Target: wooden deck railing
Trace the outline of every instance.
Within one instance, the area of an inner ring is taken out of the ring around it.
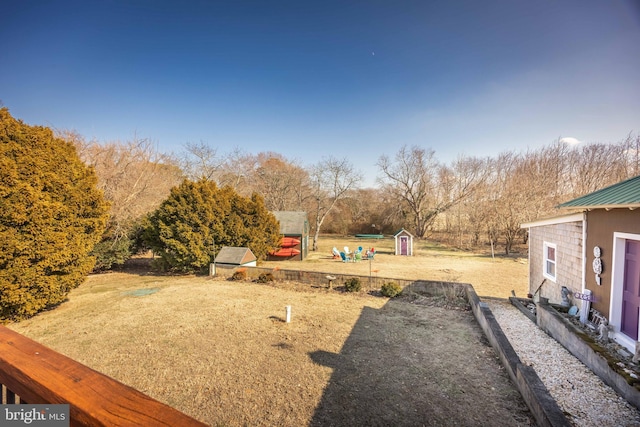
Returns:
[[[206,425],[138,391],[75,361],[5,327],[0,325],[0,384],[2,384],[2,403],[59,404],[70,404],[70,426],[204,426]]]

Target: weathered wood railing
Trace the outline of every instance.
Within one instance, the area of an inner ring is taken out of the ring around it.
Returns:
[[[5,327],[0,325],[0,382],[3,386],[2,403],[16,403],[45,404],[70,404],[70,425],[75,426],[203,426],[206,425],[138,391],[75,361]]]

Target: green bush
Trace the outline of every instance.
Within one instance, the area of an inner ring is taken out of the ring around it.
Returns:
[[[152,249],[162,260],[163,268],[177,272],[195,272],[207,270],[215,254],[222,246],[241,247],[249,247],[259,260],[265,259],[269,251],[278,246],[280,226],[274,215],[267,209],[261,196],[255,194],[248,198],[240,195],[231,187],[218,188],[215,182],[203,179],[196,182],[186,180],[179,186],[172,189],[169,197],[145,221],[146,226],[143,235],[145,245]]]
[[[345,290],[348,292],[358,292],[360,291],[362,286],[361,287],[360,279],[358,278],[351,278],[345,281]]]
[[[237,281],[241,281],[246,280],[247,276],[247,274],[246,270],[239,270],[235,272],[234,272],[231,278],[232,280]]]
[[[73,145],[55,136],[49,128],[28,125],[12,117],[7,108],[0,108],[0,322],[25,318],[64,301],[70,290],[79,286],[94,267],[95,259],[90,252],[100,239],[107,223],[109,206],[97,186],[97,178],[93,170],[82,163]]]
[[[264,273],[260,274],[257,280],[258,283],[264,283],[273,282],[275,279],[272,273],[270,272],[266,272],[268,273]]]
[[[402,292],[402,287],[398,284],[394,282],[387,282],[382,285],[381,289],[381,293],[383,296],[393,298],[400,295]]]
[[[122,266],[131,256],[131,252],[132,242],[126,235],[120,239],[111,239],[108,237],[103,237],[103,239],[95,245],[91,254],[95,257],[96,260],[93,272],[101,272],[109,270],[115,265]]]

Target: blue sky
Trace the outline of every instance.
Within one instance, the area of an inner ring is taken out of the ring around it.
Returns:
[[[393,156],[402,144],[435,149],[436,157],[447,164],[459,155],[493,156],[503,151],[534,149],[566,136],[589,142],[618,142],[630,132],[640,133],[640,2],[636,0],[572,0],[426,1],[191,1],[127,0],[37,1],[25,0],[4,3],[0,17],[0,99],[13,115],[28,123],[73,130],[100,141],[131,140],[134,136],[152,139],[163,152],[180,152],[186,142],[208,144],[224,153],[239,148],[248,153],[275,151],[306,167],[327,156],[347,157],[363,175],[363,185],[372,184],[377,171],[375,163],[382,154]]]

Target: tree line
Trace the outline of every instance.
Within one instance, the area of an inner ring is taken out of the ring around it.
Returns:
[[[277,152],[251,154],[237,150],[221,154],[211,145],[187,143],[179,154],[162,154],[151,140],[134,138],[126,142],[88,141],[75,132],[54,132],[46,127],[26,125],[1,107],[0,116],[0,319],[25,317],[62,301],[90,270],[107,270],[122,264],[134,254],[151,248],[158,256],[158,266],[172,271],[196,271],[205,269],[221,245],[249,246],[261,260],[279,241],[279,228],[271,211],[307,211],[312,226],[313,250],[317,250],[320,233],[392,233],[405,227],[418,238],[437,237],[459,247],[472,248],[488,244],[502,246],[508,255],[517,239],[527,239],[519,224],[555,214],[555,206],[562,202],[640,174],[640,136],[630,135],[618,142],[569,146],[558,140],[537,150],[507,151],[493,157],[460,156],[448,165],[438,160],[434,149],[403,145],[393,156],[381,155],[377,162],[379,173],[376,188],[359,188],[360,176],[348,160],[329,156],[312,165],[304,165]]]
[[[136,238],[137,222],[161,203],[171,189],[185,179],[213,181],[220,188],[229,186],[245,198],[258,193],[269,211],[307,211],[314,237],[312,249],[316,251],[320,233],[354,234],[359,233],[376,233],[391,234],[404,227],[418,238],[437,237],[464,249],[493,244],[509,255],[518,239],[526,240],[526,233],[519,228],[521,223],[557,214],[555,205],[640,174],[640,136],[630,134],[618,142],[592,143],[570,146],[558,140],[536,150],[506,151],[492,157],[460,156],[449,164],[439,161],[433,149],[415,146],[401,146],[393,156],[381,155],[377,163],[379,173],[375,188],[359,188],[360,175],[349,161],[329,156],[307,166],[276,152],[246,153],[239,150],[224,154],[206,143],[186,143],[180,153],[168,155],[160,153],[152,142],[144,139],[121,143],[84,142],[79,136],[66,137],[75,143],[82,159],[96,170],[101,187],[112,206],[108,237],[131,244]]]

